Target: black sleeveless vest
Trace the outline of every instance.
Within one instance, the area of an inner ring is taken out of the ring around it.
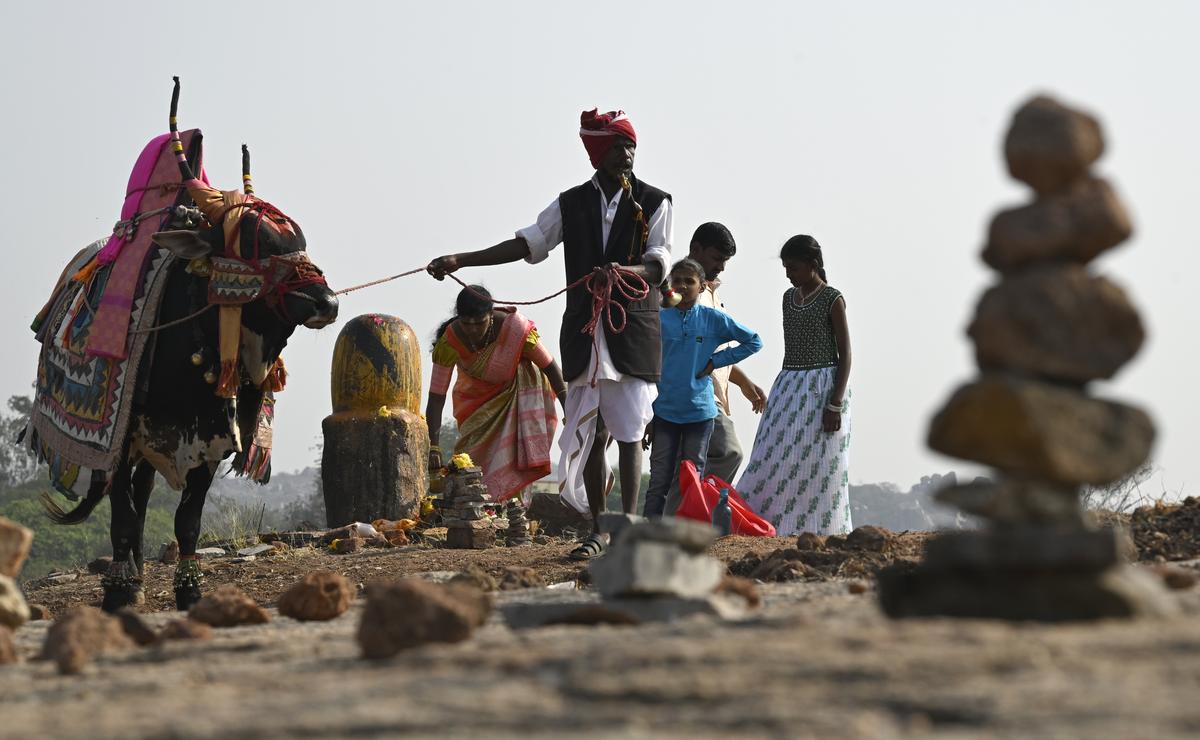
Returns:
[[[633,210],[629,197],[622,197],[610,231],[607,248],[602,243],[602,218],[600,189],[590,181],[560,194],[559,203],[562,215],[564,263],[568,285],[599,267],[612,261],[625,266],[642,264],[641,235],[636,235]],[[646,299],[630,304],[615,293],[613,298],[627,309],[627,323],[623,332],[615,334],[604,328],[613,365],[619,372],[657,383],[661,372],[661,346],[659,316],[661,297],[657,286],[652,286]],[[567,304],[560,335],[563,376],[569,381],[591,370],[592,337],[581,330],[591,318],[592,297],[583,285],[567,291]],[[657,211],[664,199],[670,200],[671,195],[631,177],[632,196],[642,207],[647,220]],[[631,260],[631,246],[636,237],[637,241]]]

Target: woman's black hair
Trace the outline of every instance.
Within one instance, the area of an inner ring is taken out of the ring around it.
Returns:
[[[494,302],[489,291],[483,285],[472,285],[461,290],[456,299],[455,314],[443,322],[437,329],[434,340],[434,346],[440,340],[449,326],[460,317],[477,318],[490,314],[494,307]]]
[[[702,286],[704,285],[706,279],[704,267],[696,260],[689,258],[683,258],[674,264],[671,268],[669,275],[679,271],[691,272],[695,275]]]
[[[800,261],[809,263],[815,269],[822,281],[828,283],[826,274],[821,246],[814,238],[808,235],[796,235],[787,240],[780,251],[780,259],[786,261]]]

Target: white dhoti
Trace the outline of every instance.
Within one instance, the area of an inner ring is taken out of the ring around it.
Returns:
[[[620,442],[640,442],[653,415],[653,403],[657,395],[657,384],[619,373],[613,366],[602,327],[598,331],[595,352],[599,359],[591,358],[585,372],[569,382],[565,407],[565,421],[559,441],[561,455],[557,470],[561,499],[581,512],[589,512],[589,507],[584,482],[584,469],[596,436],[597,418],[602,418],[609,435]],[[596,370],[593,385],[593,366]]]

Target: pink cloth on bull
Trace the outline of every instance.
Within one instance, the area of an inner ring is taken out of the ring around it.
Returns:
[[[156,248],[151,238],[164,218],[151,218],[137,228],[130,241],[115,232],[96,257],[98,265],[111,265],[111,270],[93,323],[88,336],[86,348],[89,355],[119,359],[127,357],[127,341],[133,297],[143,277],[148,253]],[[126,198],[121,211],[121,221],[127,221],[137,214],[173,205],[182,185],[173,153],[167,145],[171,135],[163,134],[152,139],[144,148],[136,163],[128,181]],[[189,147],[194,136],[199,134],[198,128],[180,134],[185,148]],[[202,166],[200,178],[208,182]]]

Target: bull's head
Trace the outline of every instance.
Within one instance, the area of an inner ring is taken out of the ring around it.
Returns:
[[[241,324],[240,338],[234,339],[241,348],[242,360],[256,384],[274,362],[296,325],[319,330],[337,320],[338,299],[327,285],[321,270],[307,258],[305,237],[298,224],[273,205],[253,195],[248,152],[243,146],[243,192],[216,190],[195,177],[184,153],[177,128],[179,81],[176,77],[171,104],[170,128],[173,147],[184,186],[208,223],[199,228],[158,232],[153,241],[191,264],[190,271],[209,278],[208,301],[222,307],[221,352],[223,366],[230,361],[228,345],[235,327],[228,327],[231,319]],[[224,377],[230,372],[223,367],[220,393],[231,395],[237,390]]]

